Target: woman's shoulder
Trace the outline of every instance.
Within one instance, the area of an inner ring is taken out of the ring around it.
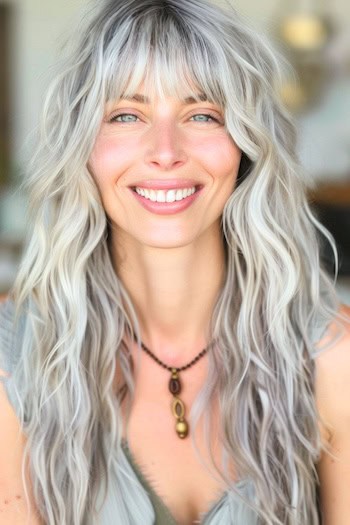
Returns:
[[[317,342],[315,350],[315,359],[317,364],[317,368],[321,368],[330,367],[334,369],[343,363],[344,365],[350,358],[350,306],[342,304],[340,307],[335,317],[329,325],[321,340]]]
[[[26,475],[29,491],[29,507],[26,501],[22,476],[22,461],[26,440],[21,428],[18,416],[10,399],[8,389],[3,379],[8,379],[11,366],[11,350],[12,328],[14,321],[14,303],[6,296],[0,296],[0,416],[0,440],[2,445],[0,449],[0,499],[6,502],[0,523],[25,523],[31,508],[32,514],[31,525],[37,525],[41,523],[35,506],[28,469],[26,467]]]
[[[349,440],[350,438],[350,306],[342,305],[336,317],[317,346],[318,350],[315,360],[316,369],[315,386],[316,399],[321,417],[326,423],[332,435],[332,429],[339,431],[346,424],[349,429]]]
[[[321,430],[325,446],[317,466],[320,484],[320,491],[322,515],[327,523],[348,524],[350,508],[350,307],[342,306],[335,321],[330,326],[320,346],[326,345],[324,350],[320,352],[315,360],[316,368],[315,388],[316,402],[320,418]]]

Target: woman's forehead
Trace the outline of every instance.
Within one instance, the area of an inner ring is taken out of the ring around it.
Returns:
[[[223,106],[223,93],[221,77],[218,73],[218,69],[207,56],[205,52],[191,50],[190,46],[185,49],[183,42],[176,46],[161,48],[155,48],[147,42],[137,42],[133,41],[118,54],[106,55],[105,79],[107,83],[107,92],[108,98],[119,99],[122,94],[127,97],[142,93],[150,97],[155,97],[159,98],[172,97],[185,100],[191,96],[200,102],[204,97],[208,100]]]
[[[143,93],[136,93],[132,95],[121,94],[119,98],[107,101],[105,108],[106,112],[112,111],[114,107],[120,103],[134,103],[155,108],[161,102],[169,103],[169,101],[176,102],[182,108],[200,103],[205,103],[214,107],[214,109],[223,110],[220,104],[217,103],[208,99],[206,95],[202,93],[198,93],[196,97],[190,95],[186,97],[158,97],[155,93],[150,96]]]
[[[156,93],[146,94],[144,89],[140,88],[138,93],[131,94],[133,95],[122,93],[120,97],[121,100],[124,100],[137,103],[151,105],[154,100],[158,98],[167,98],[166,96],[162,97],[158,97]],[[181,98],[177,97],[180,102],[187,105],[194,104],[198,102],[209,102],[208,96],[203,93],[197,93],[196,96],[191,95],[182,97]]]
[[[112,97],[114,100],[124,100],[137,103],[151,105],[157,100],[161,99],[172,98],[176,99],[184,105],[188,105],[203,102],[218,104],[218,103],[211,95],[206,93],[204,89],[193,81],[194,82],[177,83],[179,84],[170,88],[167,82],[163,87],[158,85],[153,82],[148,82],[144,80],[137,86],[131,82],[124,87],[119,93],[115,93],[116,96]]]

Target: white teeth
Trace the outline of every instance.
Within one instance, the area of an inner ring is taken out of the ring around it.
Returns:
[[[177,190],[176,193],[176,200],[178,201],[183,199],[181,198],[187,197],[187,190]]]
[[[168,192],[167,190],[166,198],[166,202],[174,202],[175,200],[175,190],[169,190]]]
[[[191,195],[196,191],[195,187],[175,190],[176,189],[168,190],[152,190],[154,189],[149,190],[144,188],[136,187],[135,190],[138,194],[154,202],[169,202],[179,201]]]
[[[157,202],[165,202],[166,198],[166,196],[164,192],[165,191],[158,190],[157,193]]]

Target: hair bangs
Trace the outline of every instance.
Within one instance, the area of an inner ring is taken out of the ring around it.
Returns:
[[[116,46],[114,40],[120,40],[118,34],[109,44],[106,55],[106,61],[109,66],[106,81],[106,94],[108,100],[118,100],[125,96],[129,98],[135,95],[142,85],[145,93],[150,94],[151,98],[157,97],[161,98],[172,97],[184,100],[190,97],[199,102],[205,100],[218,104],[221,108],[225,106],[225,99],[220,81],[220,76],[215,74],[218,59],[211,44],[210,39],[197,28],[183,22],[171,12],[162,13],[158,18],[151,11],[147,17],[142,20],[142,32],[137,21],[133,21],[122,47]]]

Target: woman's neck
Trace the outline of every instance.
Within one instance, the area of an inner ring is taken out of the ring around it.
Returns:
[[[225,257],[222,236],[212,230],[207,232],[190,245],[180,247],[164,249],[141,245],[130,238],[124,238],[118,232],[118,244],[112,243],[112,250],[116,271],[128,293],[135,308],[140,325],[142,341],[160,358],[175,365],[178,360],[179,365],[190,360],[209,343],[208,329],[213,309],[224,282],[225,270]]]

